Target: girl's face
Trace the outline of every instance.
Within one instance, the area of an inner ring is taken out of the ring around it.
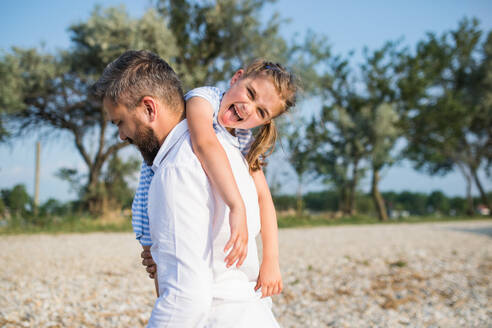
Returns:
[[[240,78],[243,74],[243,69],[236,72],[231,80],[229,89],[224,95],[221,102],[218,114],[218,120],[221,125],[228,128],[250,129],[267,123],[282,112],[283,102],[277,92],[274,85],[269,77],[264,75],[258,75],[253,78]]]

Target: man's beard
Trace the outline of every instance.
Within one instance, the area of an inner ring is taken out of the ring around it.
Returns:
[[[153,130],[149,127],[143,126],[141,124],[142,128],[137,128],[134,138],[135,139],[127,138],[128,141],[133,144],[138,148],[142,155],[147,165],[151,166],[160,148],[160,144],[158,139]]]

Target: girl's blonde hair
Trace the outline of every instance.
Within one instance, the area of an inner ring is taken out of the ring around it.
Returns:
[[[282,65],[261,59],[257,59],[248,66],[241,78],[254,78],[261,75],[269,77],[273,83],[278,94],[283,102],[282,108],[278,116],[286,112],[289,108],[294,106],[296,101],[296,96],[298,88],[296,79],[293,73],[286,70]],[[257,171],[266,165],[265,158],[272,154],[277,137],[277,130],[273,118],[270,122],[260,127],[254,137],[254,140],[246,157],[249,167],[251,171]]]

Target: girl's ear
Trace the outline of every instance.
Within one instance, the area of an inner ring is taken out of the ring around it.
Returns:
[[[237,82],[243,75],[244,74],[244,70],[243,69],[239,69],[233,76],[230,81],[230,86],[231,86]]]
[[[157,109],[157,105],[154,98],[148,96],[144,96],[146,97],[143,97],[141,103],[143,107],[144,112],[144,116],[145,116],[149,123],[154,121],[156,119]]]

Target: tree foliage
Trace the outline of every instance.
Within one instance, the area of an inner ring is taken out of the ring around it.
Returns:
[[[269,1],[252,1],[219,0],[206,2],[190,1],[157,1],[155,10],[151,9],[140,18],[131,18],[123,8],[95,8],[88,20],[74,24],[69,29],[72,43],[69,48],[50,54],[37,49],[23,49],[14,47],[0,57],[0,139],[12,131],[17,136],[40,134],[46,138],[66,137],[72,140],[87,168],[87,174],[66,168],[60,173],[67,178],[86,177],[80,188],[86,204],[91,212],[98,213],[102,210],[106,194],[102,177],[103,168],[111,157],[129,144],[118,141],[114,129],[108,126],[101,103],[90,98],[89,88],[98,78],[107,64],[128,49],[145,49],[155,52],[168,61],[177,71],[187,88],[224,81],[248,59],[259,56],[282,58],[288,53],[286,42],[277,34],[281,21],[275,13],[264,27],[258,18],[262,7]]]
[[[304,205],[303,198],[303,187],[312,177],[313,168],[312,164],[313,144],[310,140],[307,135],[313,132],[312,126],[308,126],[300,117],[292,117],[290,122],[288,124],[288,129],[285,129],[283,141],[288,154],[287,158],[290,165],[293,169],[296,175],[297,181],[297,193],[296,191],[297,204],[296,208],[298,215],[302,215]]]
[[[24,216],[30,211],[32,206],[32,202],[31,198],[27,192],[25,185],[20,184],[15,186],[11,189],[4,189],[0,191],[1,197],[3,201],[4,206],[8,209],[10,215],[20,217]]]
[[[360,167],[361,161],[365,155],[366,140],[361,133],[360,126],[363,122],[360,113],[363,105],[352,82],[352,70],[349,64],[349,60],[339,56],[333,57],[328,56],[325,60],[328,70],[319,76],[320,90],[324,100],[319,119],[313,118],[311,125],[314,132],[310,134],[311,142],[315,145],[316,153],[313,157],[318,174],[324,177],[325,181],[333,185],[338,191],[340,195],[339,209],[345,214],[350,215],[354,213],[355,192],[358,181],[363,173]]]
[[[351,57],[333,56],[326,38],[309,31],[302,42],[281,38],[280,29],[287,22],[276,13],[266,17],[264,8],[276,0],[153,0],[154,7],[138,18],[131,18],[123,7],[109,8],[96,7],[88,19],[74,24],[68,29],[71,39],[71,47],[50,53],[38,48],[27,49],[15,47],[0,54],[0,142],[13,138],[35,135],[49,139],[63,138],[72,141],[87,168],[82,172],[69,168],[61,168],[58,175],[69,182],[91,212],[99,214],[108,203],[128,206],[131,193],[126,178],[137,168],[135,161],[123,162],[117,153],[128,143],[118,141],[115,129],[108,125],[100,102],[90,98],[89,88],[98,78],[107,64],[128,49],[145,49],[155,52],[168,61],[182,79],[185,89],[227,81],[238,68],[257,57],[263,57],[286,64],[301,76],[306,94],[321,98],[322,108],[308,125],[305,120],[284,127],[284,144],[288,150],[288,156],[302,186],[314,171],[335,189],[338,195],[329,199],[338,201],[338,209],[348,215],[355,214],[357,189],[366,172],[372,173],[371,191],[380,219],[386,219],[385,203],[378,189],[381,172],[400,158],[394,153],[395,143],[403,133],[408,142],[404,154],[417,168],[432,175],[445,174],[457,168],[463,173],[467,184],[469,213],[473,211],[471,187],[475,183],[481,194],[481,203],[491,204],[477,172],[482,168],[491,176],[492,159],[492,32],[482,33],[476,20],[462,19],[457,29],[438,35],[429,32],[413,50],[400,50],[398,42],[389,42],[374,51],[365,50],[362,65],[354,66]],[[446,211],[451,206],[440,194],[433,194],[424,206]],[[298,190],[298,211],[302,208],[302,189]],[[51,202],[45,211],[54,211],[58,204]],[[10,200],[5,200],[4,208],[10,207]]]
[[[173,64],[186,88],[190,88],[202,85],[209,85],[228,80],[238,68],[257,57],[264,57],[280,61],[285,63],[289,52],[287,43],[279,34],[280,27],[284,22],[276,12],[269,17],[264,17],[263,9],[266,4],[274,2],[274,0],[225,0],[205,1],[183,0],[161,0],[155,2],[157,10],[176,40],[177,55],[173,59]]]
[[[396,82],[393,74],[397,43],[389,43],[372,52],[365,51],[364,61],[358,72],[352,66],[349,58],[333,57],[327,59],[328,71],[320,78],[324,100],[319,123],[313,120],[312,124],[314,132],[312,139],[317,146],[316,165],[317,171],[335,185],[340,193],[341,211],[351,216],[355,211],[355,200],[357,187],[365,171],[369,169],[372,173],[372,195],[381,220],[387,219],[383,200],[378,189],[379,173],[385,166],[390,165],[395,161],[394,154],[391,153],[400,134],[397,124],[399,119],[395,107],[396,92],[395,90]]]
[[[35,49],[26,49],[14,48],[0,59],[0,67],[8,66],[8,70],[1,69],[0,107],[10,111],[9,120],[12,130],[19,136],[36,134],[49,138],[62,136],[70,138],[85,164],[88,172],[86,182],[82,183],[84,197],[89,210],[95,214],[101,211],[104,198],[99,192],[101,188],[101,173],[104,165],[110,157],[128,144],[117,139],[113,129],[108,126],[101,103],[90,97],[89,88],[94,83],[108,63],[127,49],[144,48],[160,53],[164,57],[174,56],[175,48],[163,38],[168,37],[172,40],[171,34],[156,13],[151,10],[139,19],[131,19],[122,8],[101,9],[97,7],[87,21],[73,25],[68,29],[71,35],[72,45],[69,49],[59,51],[54,54],[47,54]]]
[[[478,168],[490,165],[492,138],[492,108],[487,100],[490,95],[489,87],[491,72],[490,56],[491,47],[490,32],[486,42],[481,43],[482,33],[476,20],[463,19],[457,29],[438,36],[432,33],[427,34],[426,38],[418,43],[414,54],[406,53],[403,57],[400,68],[401,74],[399,85],[401,92],[402,105],[405,110],[405,125],[408,144],[406,151],[407,157],[412,160],[416,168],[435,174],[445,174],[457,167],[464,175],[467,185],[469,213],[473,213],[471,190],[472,182],[476,184],[482,196],[482,202],[489,204],[486,193],[478,176]]]
[[[395,69],[395,64],[398,60],[398,53],[397,51],[398,43],[388,42],[383,47],[372,52],[365,50],[365,62],[361,65],[362,79],[364,81],[365,93],[363,97],[365,105],[362,110],[362,113],[365,118],[362,126],[363,132],[367,137],[367,158],[372,172],[371,191],[375,206],[378,212],[379,220],[384,221],[388,219],[385,202],[379,191],[380,172],[385,167],[392,165],[396,160],[395,155],[391,152],[395,147],[395,143],[402,134],[399,125],[399,116],[397,110],[397,104],[398,94],[396,86]]]
[[[132,201],[134,192],[131,188],[127,180],[131,176],[137,171],[140,165],[140,161],[134,157],[124,162],[120,157],[114,154],[110,160],[103,176],[105,191],[108,195],[109,205],[115,207],[122,206],[125,208],[130,208]]]

